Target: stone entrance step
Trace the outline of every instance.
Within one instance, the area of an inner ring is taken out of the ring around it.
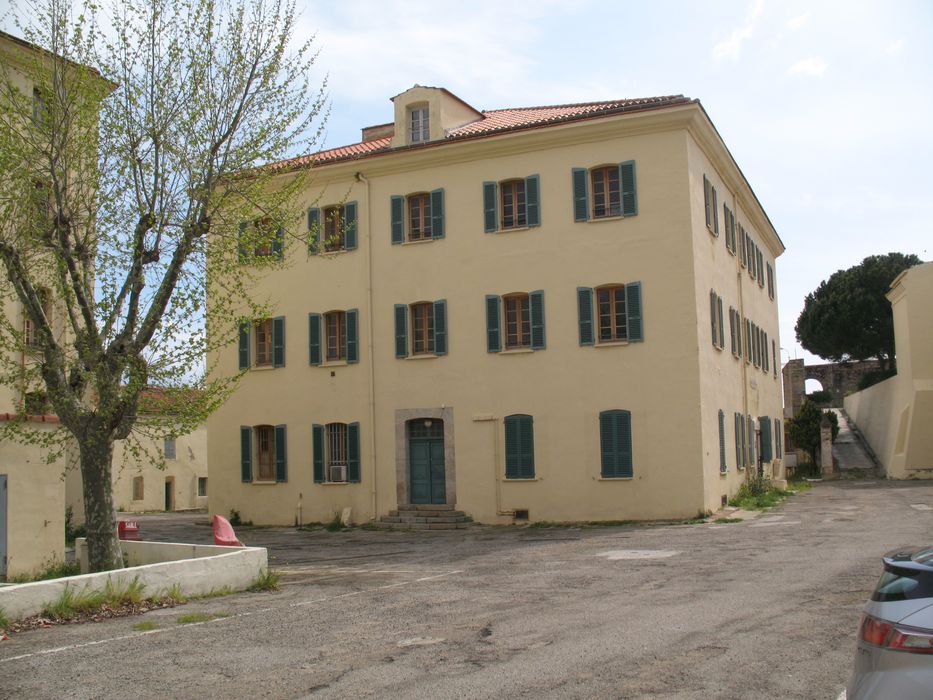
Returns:
[[[417,530],[464,529],[468,527],[472,521],[463,511],[455,510],[453,505],[447,504],[402,504],[395,510],[391,510],[387,515],[380,518],[378,525],[388,529]]]

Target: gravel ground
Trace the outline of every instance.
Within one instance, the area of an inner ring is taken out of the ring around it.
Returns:
[[[848,678],[859,611],[880,571],[880,554],[899,545],[933,541],[933,510],[911,506],[933,506],[933,482],[824,481],[756,519],[725,525],[635,526],[587,529],[477,528],[451,532],[306,532],[283,528],[238,529],[242,541],[269,547],[273,565],[284,573],[281,591],[206,599],[136,617],[23,632],[0,644],[0,697],[33,698],[303,698],[781,698],[836,698]],[[192,516],[140,516],[143,535],[152,539],[210,540],[204,514]],[[194,613],[217,617],[201,623],[179,624],[179,616]],[[152,621],[157,628],[142,632],[132,630],[139,621]]]

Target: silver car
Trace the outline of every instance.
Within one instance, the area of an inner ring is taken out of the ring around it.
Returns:
[[[912,547],[889,552],[882,557],[884,570],[870,599],[865,605],[859,628],[854,668],[847,687],[846,700],[890,699],[905,700],[930,700],[933,696],[933,547]]]

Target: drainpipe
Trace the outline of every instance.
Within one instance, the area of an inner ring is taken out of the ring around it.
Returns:
[[[514,510],[503,510],[501,504],[502,500],[501,491],[501,480],[500,476],[503,472],[503,457],[500,448],[498,437],[500,433],[500,421],[498,417],[494,417],[491,421],[494,427],[494,433],[493,437],[494,447],[494,458],[493,462],[494,468],[495,501],[496,505],[496,514],[499,516],[514,516]]]
[[[378,471],[376,461],[376,412],[375,408],[374,337],[373,259],[371,188],[370,180],[360,172],[356,172],[355,179],[359,182],[364,183],[366,187],[367,257],[368,270],[367,279],[367,296],[369,329],[367,346],[368,350],[369,380],[368,389],[369,415],[371,428],[370,447],[370,457],[372,466],[371,509],[371,520],[375,521],[378,517],[377,508],[377,477]]]

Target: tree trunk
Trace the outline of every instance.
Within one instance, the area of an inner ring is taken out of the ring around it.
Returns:
[[[80,458],[87,532],[89,572],[105,571],[123,567],[123,557],[117,530],[111,479],[111,466],[113,443],[109,436],[92,434],[90,430],[79,440]]]

